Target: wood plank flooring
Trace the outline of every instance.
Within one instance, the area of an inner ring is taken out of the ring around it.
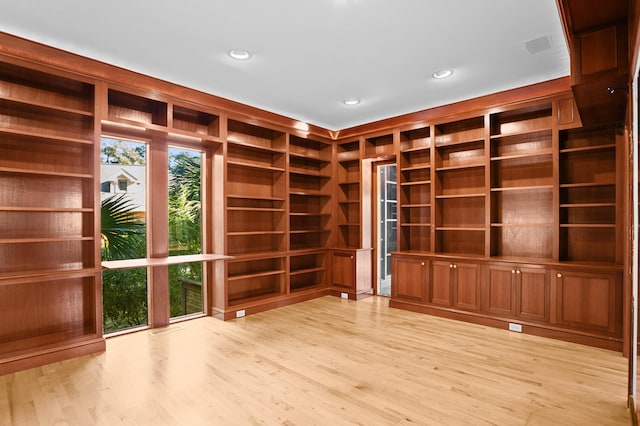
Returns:
[[[606,425],[629,425],[629,414],[626,408],[626,359],[619,353],[387,308],[389,299],[373,297],[356,302],[332,297],[325,297],[227,322],[205,318],[175,324],[167,328],[135,333],[108,339],[106,353],[83,357],[0,377],[0,425],[314,425]]]

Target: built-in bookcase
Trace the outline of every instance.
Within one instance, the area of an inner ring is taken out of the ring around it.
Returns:
[[[432,252],[431,241],[431,169],[431,126],[426,126],[419,128],[400,132],[400,154],[399,163],[400,225],[399,247],[401,251]]]
[[[483,115],[453,122],[442,123],[435,125],[435,143],[434,158],[435,172],[434,189],[435,211],[435,251],[442,253],[470,254],[483,255],[485,251],[485,212],[486,204],[485,181],[485,125]]]
[[[322,142],[290,135],[288,152],[289,158],[289,204],[290,208],[289,217],[289,247],[290,251],[325,248],[331,235],[331,225],[332,155],[332,144],[328,142]]]
[[[618,198],[616,157],[616,131],[613,127],[561,131],[560,136],[560,256],[561,260],[578,261],[616,262],[617,241],[616,236]]]
[[[337,217],[336,217],[338,233],[336,246],[339,248],[360,248],[361,238],[361,223],[360,219],[361,211],[361,175],[360,152],[360,140],[356,139],[338,143],[337,148],[337,185],[338,189],[337,194]]]
[[[65,76],[37,71],[16,64],[3,62],[0,66],[0,191],[0,313],[0,375],[24,362],[36,364],[56,353],[71,352],[86,353],[104,349],[100,301],[100,277],[97,271],[99,236],[96,224],[96,173],[94,85]]]
[[[491,185],[490,189],[491,205],[491,256],[527,257],[552,259],[554,243],[554,147],[552,132],[552,103],[543,103],[528,107],[509,110],[491,115],[490,154],[491,168],[490,173]]]

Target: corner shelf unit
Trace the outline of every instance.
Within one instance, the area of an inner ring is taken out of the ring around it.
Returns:
[[[333,142],[308,138],[233,119],[228,119],[225,155],[226,171],[226,254],[235,258],[226,262],[225,284],[218,284],[212,314],[224,320],[325,294],[327,286],[327,248],[332,235],[332,194]]]
[[[3,62],[0,67],[0,188],[0,273],[0,349],[0,375],[21,368],[38,365],[75,354],[83,354],[105,350],[102,332],[100,276],[96,264],[99,254],[99,231],[96,225],[96,173],[94,85],[58,73],[54,75],[24,67],[18,64]]]
[[[326,248],[331,236],[331,219],[332,167],[332,143],[318,141],[306,138],[290,135],[288,148],[289,164],[289,250],[293,251]]]
[[[360,248],[361,242],[361,175],[360,152],[360,139],[337,143],[337,171],[336,175],[337,183],[337,212],[336,219],[337,225],[336,248],[348,248],[355,249]]]

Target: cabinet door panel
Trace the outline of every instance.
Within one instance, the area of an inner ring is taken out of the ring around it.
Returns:
[[[432,270],[430,298],[430,302],[434,304],[446,306],[452,306],[451,276],[452,272],[450,266],[451,262],[432,261]]]
[[[517,314],[520,318],[538,321],[548,321],[549,317],[549,275],[547,270],[541,270],[520,268],[519,281],[519,286],[517,310]]]
[[[490,265],[488,268],[488,277],[486,285],[486,311],[494,314],[510,316],[514,314],[515,307],[514,284],[515,269],[512,267]]]
[[[455,307],[467,310],[479,310],[481,305],[481,293],[480,288],[479,265],[469,264],[454,264],[454,273],[455,279],[454,283],[456,290]]]
[[[418,258],[393,256],[392,277],[392,298],[396,298],[417,301],[422,301],[426,299],[426,267],[427,263],[426,259]]]
[[[562,324],[593,331],[615,333],[617,328],[616,324],[620,322],[618,316],[616,299],[619,292],[615,274],[604,274],[567,271],[560,271],[556,277],[557,289],[557,321]]]
[[[333,252],[333,285],[350,289],[354,288],[354,279],[355,263],[353,254],[349,253],[341,253]]]

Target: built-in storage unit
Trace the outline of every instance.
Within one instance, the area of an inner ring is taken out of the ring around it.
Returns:
[[[431,197],[431,149],[430,126],[400,132],[400,154],[398,168],[399,200],[399,231],[400,235],[399,242],[400,251],[412,251],[423,252],[432,250],[431,241],[431,214],[432,210]]]
[[[98,267],[99,256],[98,199],[96,190],[97,158],[94,144],[96,131],[94,84],[57,73],[51,74],[24,67],[17,63],[1,62],[0,67],[0,305],[0,374],[52,361],[59,358],[103,350],[101,307],[101,285]]]
[[[393,262],[391,306],[503,327],[512,322],[522,325],[525,332],[566,339],[619,350],[622,346],[622,210],[623,199],[621,178],[624,168],[619,149],[622,139],[615,125],[578,128],[580,121],[567,119],[576,111],[565,94],[513,105],[503,105],[481,113],[457,116],[451,120],[439,119],[400,132],[399,175],[400,245]]]
[[[332,211],[333,143],[319,138],[314,139],[235,119],[229,119],[227,123],[226,164],[226,253],[235,258],[227,262],[226,281],[218,284],[212,314],[225,319],[229,319],[299,300],[326,294],[328,262],[327,249],[333,232]]]
[[[487,205],[485,189],[485,127],[483,115],[446,123],[435,124],[433,161],[435,170],[433,190],[435,211],[434,219],[435,239],[435,251],[441,253],[465,253],[482,255],[485,251],[485,206]]]

